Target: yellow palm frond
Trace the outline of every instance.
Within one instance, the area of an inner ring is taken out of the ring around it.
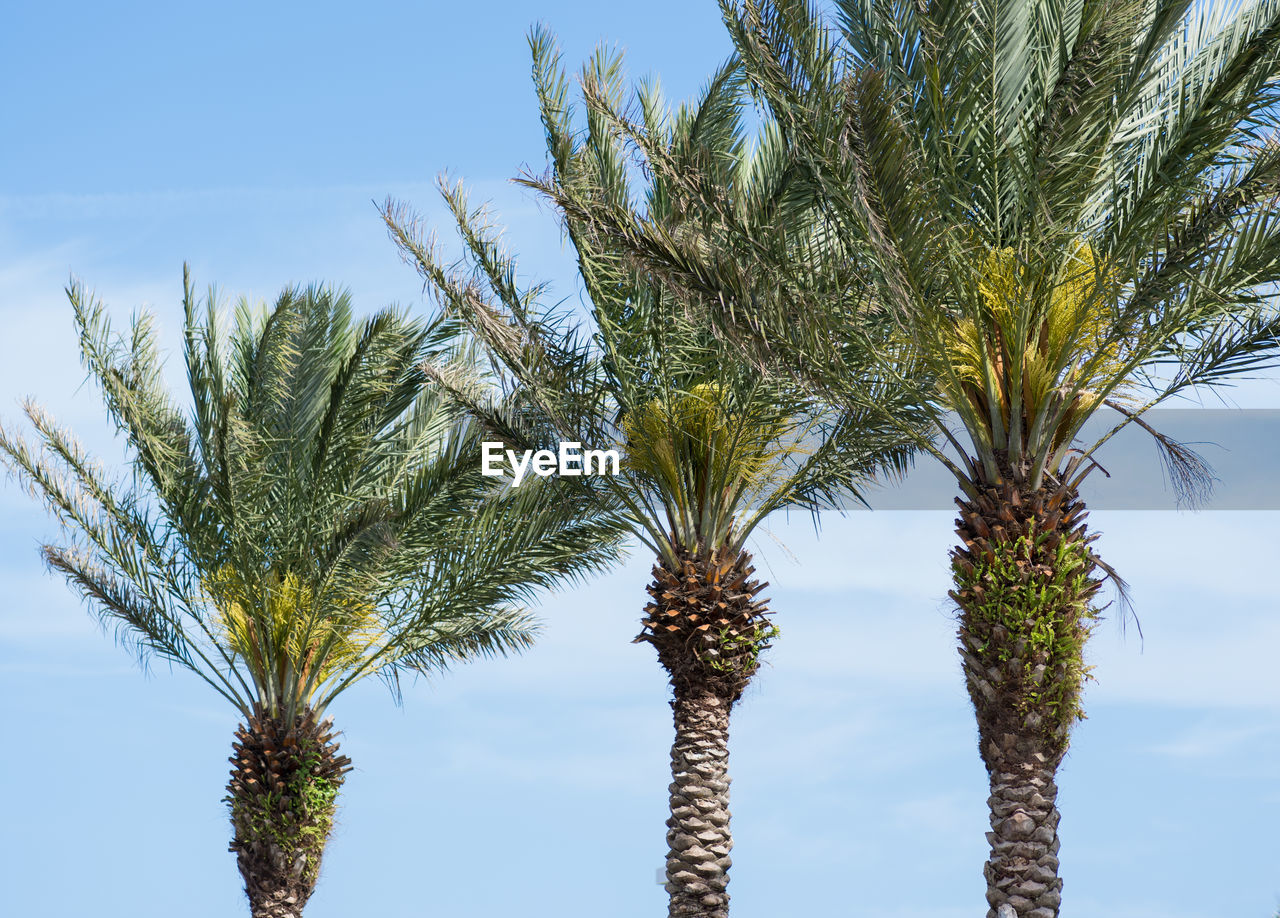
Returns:
[[[786,447],[780,441],[787,427],[785,420],[758,409],[737,410],[731,405],[727,389],[719,383],[702,383],[671,399],[656,398],[624,417],[623,426],[626,435],[626,458],[631,467],[663,482],[678,481],[691,471],[696,478],[700,469],[755,489],[763,487],[782,461],[799,447]]]
[[[1114,273],[1101,264],[1091,246],[1080,241],[1047,284],[1039,285],[1012,248],[989,252],[978,278],[977,307],[972,315],[959,318],[942,346],[951,372],[943,387],[952,408],[965,401],[977,417],[988,417],[994,406],[1007,424],[1011,418],[1011,399],[1021,399],[1021,416],[1026,424],[1051,400],[1061,400],[1068,423],[1058,425],[1064,432],[1071,428],[1069,418],[1092,412],[1118,375],[1125,370],[1108,305],[1117,293],[1118,283]]]
[[[388,633],[372,603],[344,598],[331,599],[322,610],[311,587],[296,572],[270,573],[257,591],[242,583],[232,568],[226,565],[206,580],[205,589],[216,610],[218,627],[230,651],[244,660],[250,671],[262,680],[271,670],[287,667],[299,675],[298,684],[309,684],[313,691],[334,675],[348,671],[385,640]]]
[[[737,522],[749,516],[750,510],[794,486],[793,459],[810,451],[802,436],[796,436],[796,422],[783,414],[774,398],[745,398],[745,406],[721,383],[708,381],[670,398],[655,398],[623,416],[624,462],[629,470],[650,480],[656,497],[665,508],[672,544],[690,549],[712,545],[734,538]]]

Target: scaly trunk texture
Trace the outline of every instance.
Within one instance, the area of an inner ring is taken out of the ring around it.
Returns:
[[[670,918],[727,918],[729,912],[728,877],[732,844],[729,804],[728,745],[730,712],[759,665],[759,656],[776,634],[767,617],[766,601],[755,599],[765,585],[750,579],[754,570],[745,551],[723,559],[713,551],[708,555],[684,553],[676,570],[655,564],[642,632],[635,640],[653,643],[672,684],[675,737],[671,752],[672,776],[666,874]]]
[[[339,755],[330,718],[318,723],[313,711],[307,710],[290,724],[259,709],[237,731],[230,761],[233,765],[227,796],[234,833],[230,848],[236,854],[253,918],[299,918],[318,881],[322,852],[332,829],[338,791],[351,760]]]
[[[1073,724],[1084,716],[1079,697],[1088,672],[1082,652],[1097,615],[1091,603],[1100,586],[1083,503],[1067,488],[1047,488],[1025,493],[1006,481],[987,488],[974,501],[957,500],[961,514],[955,525],[962,544],[951,553],[955,587],[951,595],[960,609],[960,647],[967,684],[978,722],[980,751],[990,776],[990,855],[985,868],[990,918],[1057,918],[1061,899],[1055,773],[1067,749]]]
[[[732,841],[729,805],[728,744],[730,706],[724,699],[710,693],[687,697],[679,690],[672,704],[676,737],[671,752],[670,816],[668,820],[667,890],[671,895],[669,917],[727,918],[729,912],[728,879]]]

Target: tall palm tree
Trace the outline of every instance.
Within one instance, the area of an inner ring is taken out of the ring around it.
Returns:
[[[44,558],[143,659],[154,656],[193,671],[240,712],[227,795],[238,862],[254,918],[298,916],[314,890],[348,760],[339,753],[328,708],[347,687],[374,673],[392,681],[406,668],[430,672],[473,657],[517,651],[531,643],[535,624],[519,606],[535,589],[609,563],[617,551],[613,532],[584,503],[548,484],[504,493],[482,478],[477,460],[479,431],[427,382],[424,361],[457,359],[446,324],[427,326],[389,310],[358,321],[346,294],[320,288],[286,290],[269,310],[240,303],[231,317],[210,298],[203,310],[185,281],[185,364],[192,398],[189,413],[165,391],[153,320],[142,314],[122,336],[113,333],[104,308],[77,284],[69,289],[84,361],[131,456],[131,476],[114,478],[35,404],[25,406],[35,442],[0,429],[0,457],[62,523],[64,541],[43,547]]]
[[[785,378],[756,371],[691,312],[682,292],[635,270],[625,255],[571,216],[563,224],[576,252],[588,314],[546,305],[543,287],[521,288],[513,258],[505,253],[484,209],[472,209],[459,186],[441,186],[467,249],[463,266],[449,267],[406,209],[389,204],[385,215],[393,237],[449,313],[464,319],[526,411],[518,416],[495,409],[486,390],[459,376],[441,380],[508,442],[542,447],[559,439],[619,449],[622,459],[618,475],[575,479],[618,512],[655,559],[638,641],[653,645],[671,683],[674,720],[666,874],[670,916],[726,917],[730,849],[728,750],[730,713],[758,668],[762,654],[776,635],[746,541],[772,511],[790,506],[811,508],[865,481],[873,472],[901,470],[911,446],[891,425],[870,416],[832,414]],[[621,139],[592,114],[580,133],[568,79],[550,35],[536,30],[531,37],[535,81],[550,159],[550,182],[572,184],[581,194],[624,210],[638,209],[690,244],[703,238],[700,216],[677,186],[658,180],[638,187]],[[670,109],[652,84],[641,88],[635,99],[663,153],[684,168],[697,168],[733,196],[733,207],[745,217],[789,207],[786,176],[776,173],[777,136],[751,156],[744,147],[740,69],[731,60],[716,72],[694,105]],[[621,106],[625,95],[621,58],[601,51],[582,69],[582,93]]]
[[[1280,67],[1280,4],[1271,0],[1220,5],[1178,0],[936,0],[910,4],[870,0],[837,0],[833,22],[804,0],[725,0],[721,8],[753,88],[839,243],[800,263],[776,257],[787,228],[723,220],[718,252],[683,244],[657,228],[563,185],[557,202],[652,273],[698,293],[712,323],[761,358],[784,361],[825,395],[871,408],[840,358],[841,348],[876,341],[881,372],[914,384],[938,438],[926,447],[954,473],[961,491],[953,567],[961,655],[990,783],[989,916],[1053,918],[1061,901],[1056,773],[1083,709],[1084,645],[1099,615],[1098,590],[1111,571],[1095,551],[1078,490],[1107,439],[1132,422],[1154,434],[1181,493],[1193,499],[1206,484],[1206,468],[1195,454],[1152,429],[1142,417],[1150,408],[1198,388],[1222,385],[1273,360],[1280,322],[1269,298],[1280,275],[1280,137],[1276,134]],[[706,213],[733,215],[713,187],[684,170],[663,167],[663,179],[700,193]],[[643,142],[643,124],[595,105],[609,129]],[[825,297],[813,279],[835,270],[854,281]],[[1111,416],[1110,432],[1095,440],[1082,439],[1083,425],[1094,416]],[[886,337],[868,316],[889,316],[897,330]],[[739,268],[745,253],[754,259],[754,275]]]

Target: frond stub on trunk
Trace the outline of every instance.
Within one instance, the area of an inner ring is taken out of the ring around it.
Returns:
[[[1068,747],[1072,725],[1084,717],[1080,694],[1089,674],[1082,651],[1098,617],[1093,602],[1101,584],[1083,504],[1069,487],[1045,488],[1027,494],[1006,481],[961,501],[957,530],[962,544],[951,553],[955,588],[950,595],[960,608],[960,649],[969,692],[977,716],[981,753],[990,777],[990,855],[985,869],[991,918],[997,918],[1005,905],[1021,918],[1056,918],[1061,900],[1055,772]]]
[[[642,630],[635,641],[653,643],[677,693],[684,689],[710,692],[732,704],[737,701],[759,666],[761,654],[779,633],[768,617],[767,600],[757,598],[767,584],[752,579],[754,569],[748,551],[724,558],[714,552],[707,558],[684,552],[678,570],[671,570],[658,563],[653,569],[653,580],[647,589],[653,600],[646,606]]]
[[[236,855],[254,918],[293,918],[300,915],[318,880],[323,850],[333,827],[338,791],[351,767],[349,758],[339,754],[330,717],[318,722],[310,708],[290,724],[259,709],[236,731],[227,797],[234,833],[230,848]]]

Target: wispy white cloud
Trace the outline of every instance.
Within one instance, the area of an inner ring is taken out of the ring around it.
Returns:
[[[1236,724],[1209,721],[1195,725],[1168,742],[1155,746],[1153,751],[1161,755],[1181,759],[1225,758],[1237,756],[1244,750],[1255,744],[1258,739],[1280,732],[1280,725],[1273,723]]]
[[[949,792],[945,793],[934,793],[901,802],[894,807],[895,816],[901,828],[907,832],[920,832],[936,840],[944,836],[958,837],[967,836],[973,829],[973,818],[972,795]]]
[[[111,667],[77,666],[72,663],[42,662],[0,662],[0,674],[7,674],[17,676],[35,676],[52,679],[102,679],[128,676],[135,677],[138,671],[125,666]]]
[[[52,651],[59,647],[103,639],[97,622],[85,612],[78,601],[61,580],[45,574],[33,546],[30,551],[14,552],[16,556],[0,568],[8,600],[0,610],[0,638],[7,643],[21,642],[26,648],[46,648]],[[12,542],[2,542],[6,549],[13,552]]]

